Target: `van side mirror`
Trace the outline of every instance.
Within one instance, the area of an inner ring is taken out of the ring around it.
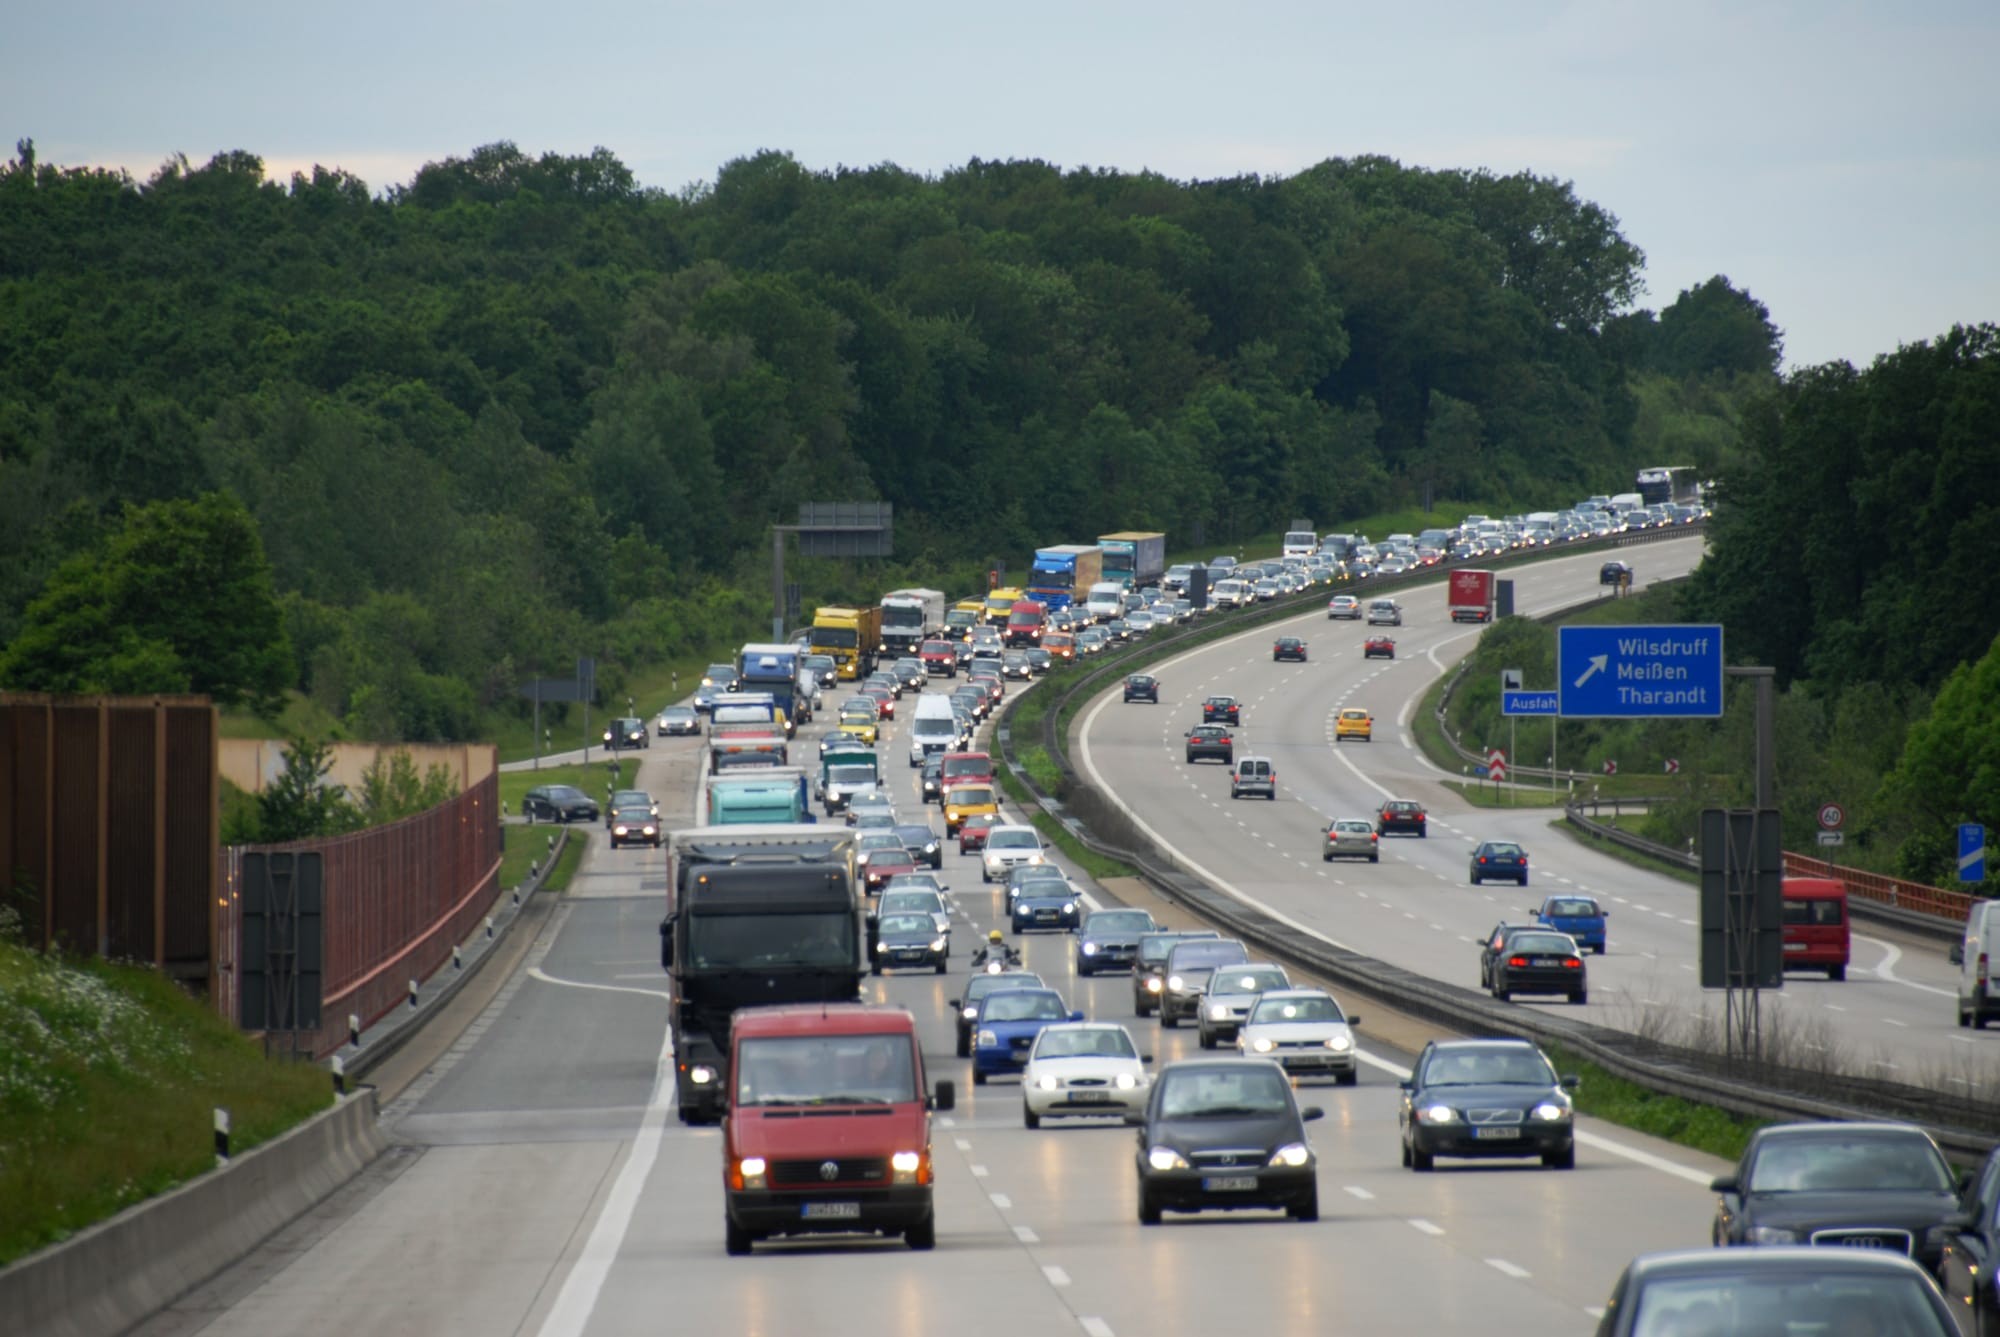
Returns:
[[[1140,1060],[1142,1064],[1152,1064],[1155,1060],[1155,1056],[1149,1053],[1140,1055]]]
[[[1963,966],[1965,956],[1963,942],[1956,942],[1950,947],[1948,957],[1950,964]]]
[[[1317,1106],[1309,1106],[1300,1111],[1301,1122],[1310,1122],[1324,1118],[1324,1109]]]
[[[955,1108],[955,1086],[950,1080],[940,1080],[936,1084],[932,1102],[932,1108],[939,1111],[949,1111]]]

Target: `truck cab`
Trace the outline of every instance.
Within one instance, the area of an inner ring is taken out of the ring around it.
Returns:
[[[724,1122],[725,1250],[734,1257],[750,1253],[756,1241],[777,1236],[830,1233],[867,1233],[901,1238],[914,1250],[935,1246],[931,1115],[954,1108],[956,1092],[948,1080],[928,1089],[922,1051],[911,1013],[888,1006],[844,1005],[763,1008],[741,1015],[734,1026],[728,1106]]]

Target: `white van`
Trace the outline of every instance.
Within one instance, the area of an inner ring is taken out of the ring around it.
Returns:
[[[1096,621],[1100,623],[1122,616],[1125,586],[1118,582],[1104,582],[1091,585],[1084,607],[1085,613]]]
[[[1226,579],[1218,582],[1211,592],[1210,599],[1213,606],[1219,608],[1239,608],[1252,601],[1254,597],[1247,582],[1233,579]]]
[[[958,725],[949,696],[937,693],[926,693],[918,697],[915,713],[911,720],[910,765],[914,768],[922,765],[927,754],[951,750],[958,737]]]
[[[1951,948],[1951,961],[1959,967],[1956,1005],[1959,1025],[1983,1029],[1989,1019],[2000,1017],[2000,940],[2000,901],[1977,901],[1970,907],[1963,941]]]

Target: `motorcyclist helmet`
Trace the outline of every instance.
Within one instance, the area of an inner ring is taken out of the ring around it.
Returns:
[[[997,928],[990,931],[988,935],[988,941],[995,944],[1000,944],[1003,940],[1003,932]]]

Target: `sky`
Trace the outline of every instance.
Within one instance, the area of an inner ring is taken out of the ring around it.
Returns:
[[[43,163],[123,167],[143,181],[174,153],[199,164],[229,149],[258,154],[277,180],[322,163],[382,187],[408,182],[421,165],[506,139],[533,155],[609,149],[646,185],[676,192],[761,149],[785,150],[813,170],[886,163],[934,174],[979,157],[1158,172],[1180,180],[1297,172],[1328,158],[1384,155],[1418,167],[1524,171],[1571,182],[1646,253],[1644,306],[1657,310],[1716,273],[1764,301],[1783,334],[1790,368],[1843,359],[1857,364],[1963,324],[2000,317],[2000,0],[1658,0],[1406,0],[1402,3],[1124,3],[879,3],[412,0],[310,6],[266,0],[31,0],[11,5],[0,41],[0,136],[32,139]]]

